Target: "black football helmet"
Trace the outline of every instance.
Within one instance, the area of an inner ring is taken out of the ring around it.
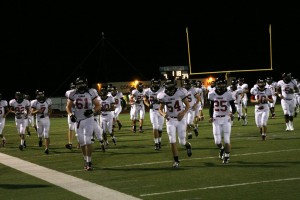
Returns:
[[[70,89],[76,89],[76,84],[73,82],[71,82],[70,85]]]
[[[144,88],[144,86],[142,82],[139,82],[137,85],[137,90],[140,92],[142,92]]]
[[[233,92],[234,91],[237,89],[237,84],[236,80],[232,80],[231,83],[230,88]]]
[[[129,92],[132,93],[132,91],[136,89],[136,88],[132,86],[129,88]]]
[[[173,79],[168,79],[164,84],[165,89],[165,93],[169,96],[173,96],[177,89],[176,87],[177,83],[177,81]]]
[[[262,91],[264,90],[266,85],[266,81],[263,79],[258,79],[257,81],[258,89]]]
[[[24,101],[24,97],[23,93],[19,92],[16,92],[15,94],[15,98],[17,102],[18,103],[22,103],[23,99]]]
[[[183,83],[183,87],[187,90],[190,90],[192,86],[191,81],[188,79],[184,79]]]
[[[151,90],[154,92],[158,91],[160,89],[161,85],[161,81],[158,79],[153,78],[151,81]]]
[[[24,94],[24,99],[30,100],[30,95],[26,94]]]
[[[99,92],[100,93],[98,93],[101,98],[102,99],[106,99],[108,94],[108,87],[104,86],[106,87],[102,87]]]
[[[77,78],[75,82],[76,88],[76,89],[79,93],[83,93],[88,90],[88,82],[86,77],[82,76],[81,76]]]
[[[291,73],[283,73],[282,76],[283,81],[287,84],[288,83],[292,80],[292,76]]]
[[[110,91],[113,97],[114,96],[115,98],[116,94],[117,96],[118,90],[116,86],[113,86],[111,91]]]
[[[213,88],[216,87],[216,81],[211,81],[210,85],[212,89]]]
[[[240,85],[244,84],[245,80],[244,78],[239,78],[237,81],[238,84]]]
[[[227,90],[227,80],[223,78],[219,77],[220,78],[217,78],[215,82],[216,82],[216,87],[215,87],[216,89],[215,90],[218,95],[220,95],[224,94]]]
[[[267,77],[266,79],[266,83],[270,84],[268,85],[272,84],[273,80],[273,78],[271,77]]]
[[[108,84],[107,87],[108,92],[112,92],[114,89],[112,84]]]
[[[36,98],[38,101],[39,102],[45,102],[45,100],[46,100],[44,91],[40,90],[36,90]]]

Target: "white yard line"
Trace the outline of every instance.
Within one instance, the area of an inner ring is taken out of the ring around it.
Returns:
[[[141,197],[146,196],[153,196],[167,194],[174,193],[187,192],[200,190],[215,189],[222,188],[235,187],[249,185],[259,184],[266,183],[276,182],[291,181],[300,180],[300,177],[296,177],[294,178],[279,179],[273,180],[260,181],[254,182],[248,182],[236,184],[225,185],[213,186],[200,188],[196,188],[183,190],[179,190],[169,191],[158,193],[154,193],[142,194],[140,195]]]
[[[15,157],[0,153],[0,163],[7,166],[28,174],[63,188],[67,190],[89,199],[94,200],[99,200],[99,194],[101,194],[101,198],[105,199],[124,200],[139,200],[141,199],[116,191],[96,184],[73,176],[69,175],[50,169],[31,163]]]

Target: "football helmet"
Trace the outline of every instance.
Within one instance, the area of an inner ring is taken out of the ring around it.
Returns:
[[[211,85],[210,83],[211,88],[214,88],[216,85],[216,81],[211,81]]]
[[[262,91],[263,90],[264,90],[266,85],[266,81],[262,79],[258,79],[257,81],[258,89]]]
[[[30,100],[30,95],[26,94],[24,94],[24,99]]]
[[[184,79],[183,83],[183,87],[187,90],[190,90],[192,86],[191,81],[188,79]]]
[[[176,91],[177,87],[176,89],[177,81],[173,79],[168,79],[164,84],[165,89],[165,93],[169,96],[173,96]]]
[[[158,79],[154,79],[154,77],[151,81],[151,89],[154,93],[155,92],[159,90],[161,86],[161,81]]]
[[[216,82],[216,88],[215,90],[218,95],[220,95],[224,94],[227,90],[227,80],[223,78],[219,77],[220,78],[217,78],[215,82]]]
[[[36,98],[38,101],[39,102],[44,102],[45,100],[45,95],[44,91],[40,90],[36,90]]]
[[[136,89],[135,87],[131,86],[129,89],[130,93],[132,93],[132,91]]]
[[[116,86],[113,86],[111,91],[110,91],[112,95],[112,96],[116,96],[118,92],[118,90]]]
[[[285,83],[289,83],[292,79],[292,77],[291,73],[283,73],[282,76],[282,78]]]
[[[16,92],[15,94],[15,98],[17,102],[17,103],[21,103],[23,101],[24,97],[23,93],[19,92]]]
[[[108,94],[108,87],[104,86],[106,87],[102,87],[99,92],[100,93],[98,93],[101,98],[102,99],[106,99]]]
[[[112,92],[114,89],[112,84],[108,84],[107,86],[107,90],[108,92]]]
[[[270,84],[269,85],[273,82],[273,78],[271,77],[267,77],[266,79],[266,83]]]
[[[76,86],[74,82],[71,82],[70,85],[70,89],[76,89]]]
[[[230,88],[233,92],[234,91],[237,89],[237,84],[236,80],[232,80],[231,83]]]
[[[144,88],[144,86],[142,82],[139,82],[137,85],[137,90],[140,92],[142,92]]]
[[[244,84],[245,80],[244,78],[239,78],[237,81],[239,85],[240,85]]]
[[[88,91],[88,82],[86,77],[82,76],[81,76],[77,78],[75,82],[76,88],[76,90],[80,93],[84,93],[87,89]]]

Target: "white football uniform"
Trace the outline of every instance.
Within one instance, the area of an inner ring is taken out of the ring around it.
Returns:
[[[19,134],[25,134],[25,132],[27,124],[27,113],[29,112],[30,102],[26,99],[22,99],[24,100],[20,103],[17,102],[16,99],[11,99],[9,103],[10,107],[12,107],[15,112],[15,121],[18,133]]]
[[[73,105],[75,105],[74,110],[74,115],[75,115],[77,119],[75,123],[75,130],[77,135],[77,139],[81,146],[84,146],[88,144],[91,144],[91,139],[93,135],[94,127],[94,117],[92,116],[85,116],[84,113],[87,110],[92,110],[93,108],[93,100],[98,97],[98,94],[96,90],[91,88],[84,92],[85,93],[80,93],[76,90],[72,90],[68,95],[68,99],[73,102]]]
[[[143,99],[144,100],[145,93],[144,95],[145,90],[143,88],[143,91],[141,92],[136,89],[135,88],[132,92],[132,96],[135,102],[134,114],[134,118],[137,120],[139,116],[140,121],[142,119],[144,119],[145,115],[145,107]]]
[[[213,132],[215,144],[221,144],[222,137],[223,135],[224,142],[230,145],[231,125],[231,120],[229,114],[230,113],[232,108],[231,109],[230,101],[234,101],[232,92],[228,91],[221,95],[219,95],[214,91],[213,91],[208,94],[208,100],[212,101],[214,105],[213,106]]]
[[[31,108],[34,110],[38,110],[40,111],[36,113],[36,119],[37,133],[39,138],[49,138],[50,123],[50,119],[49,117],[51,110],[52,102],[50,98],[47,98],[44,102],[40,102],[36,99],[32,100],[31,103]]]
[[[281,92],[283,97],[281,100],[281,104],[283,111],[284,115],[293,116],[294,114],[295,109],[296,105],[296,101],[294,93],[294,87],[297,86],[296,80],[292,80],[288,83],[286,83],[282,80],[281,79],[278,83],[277,87],[281,88]]]
[[[152,88],[148,88],[146,89],[145,90],[145,96],[148,97],[150,105],[152,105],[152,108],[150,108],[150,120],[152,124],[152,127],[153,129],[162,131],[164,122],[164,117],[160,114],[158,110],[160,105],[158,100],[157,99],[157,95],[164,90],[161,88],[157,91],[155,92],[150,89]]]
[[[178,88],[173,96],[169,96],[164,92],[160,92],[157,97],[159,101],[165,105],[165,107],[166,113],[168,117],[166,121],[166,125],[167,131],[169,138],[169,142],[172,143],[176,143],[177,138],[176,136],[178,133],[178,138],[179,142],[182,146],[186,144],[186,116],[180,121],[179,122],[177,118],[178,114],[184,110],[184,105],[183,101],[188,95],[187,90],[183,88]]]
[[[5,125],[6,117],[5,119],[4,115],[6,111],[7,106],[8,108],[8,103],[7,101],[2,99],[1,101],[0,99],[0,134],[1,136]]]
[[[255,105],[255,121],[258,128],[262,128],[263,126],[267,126],[268,119],[269,115],[269,109],[268,102],[264,102]],[[272,97],[272,91],[268,88],[266,87],[263,91],[256,88],[252,91],[252,95],[254,96],[255,100],[260,100],[263,98],[267,98],[271,99]]]

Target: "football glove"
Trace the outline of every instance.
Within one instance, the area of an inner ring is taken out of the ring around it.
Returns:
[[[88,111],[87,109],[84,113],[84,116],[87,117],[91,116],[93,113],[93,112],[90,108]]]
[[[77,119],[75,115],[73,114],[71,114],[70,117],[71,122],[75,123]]]

